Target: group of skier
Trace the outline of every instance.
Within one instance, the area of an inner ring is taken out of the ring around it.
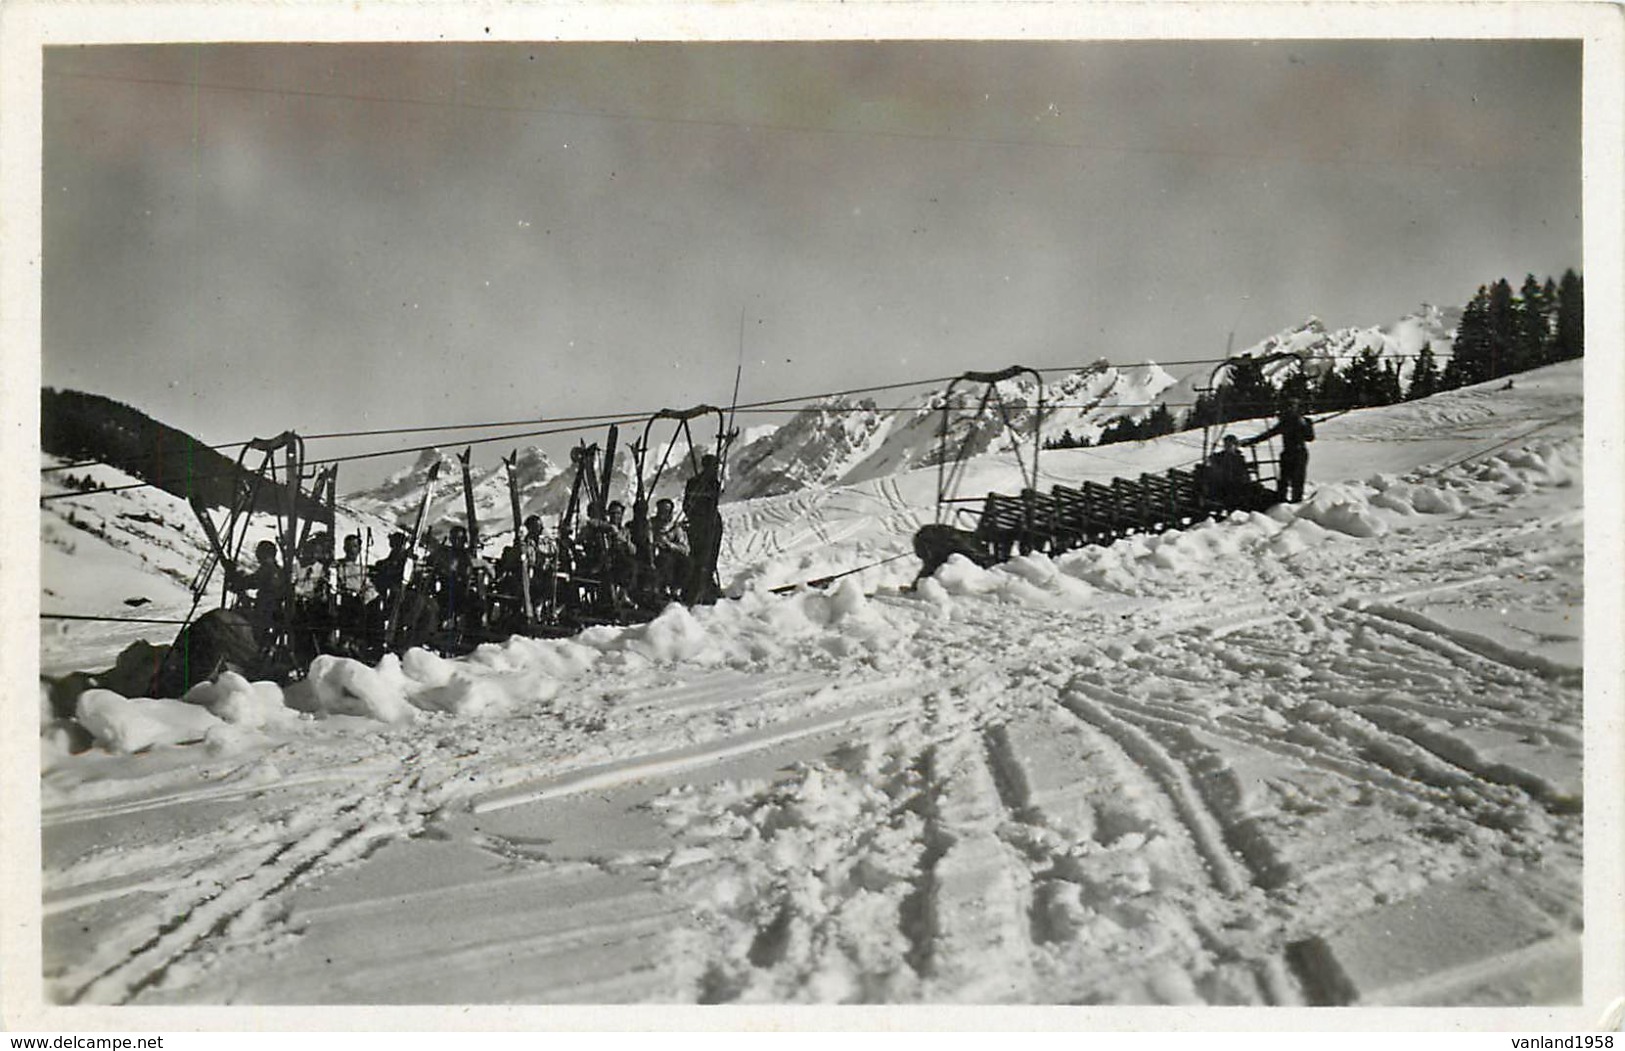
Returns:
[[[539,515],[526,516],[517,535],[494,562],[482,556],[464,523],[448,523],[440,535],[425,529],[417,546],[405,530],[389,533],[389,554],[370,564],[363,557],[363,537],[353,533],[344,538],[342,558],[335,558],[332,534],[314,531],[297,548],[295,565],[280,566],[278,544],[267,539],[256,546],[254,570],[231,574],[237,607],[263,645],[284,632],[296,663],[325,652],[364,655],[423,644],[458,649],[502,633],[632,617],[657,611],[669,602],[706,603],[716,599],[715,565],[722,538],[720,473],[716,457],[707,454],[685,486],[681,516],[673,499],[658,498],[650,515],[646,499],[637,499],[630,523],[621,500],[588,506],[574,529],[568,517],[550,532]]]

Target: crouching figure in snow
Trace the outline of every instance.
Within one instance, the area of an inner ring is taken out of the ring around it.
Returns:
[[[914,536],[913,543],[915,553],[921,560],[921,568],[915,579],[915,583],[932,575],[956,553],[980,565],[986,559],[974,533],[943,524],[929,524],[921,527]]]

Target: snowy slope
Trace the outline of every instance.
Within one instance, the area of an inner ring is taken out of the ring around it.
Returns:
[[[40,609],[42,613],[133,618],[183,618],[193,606],[192,584],[209,551],[208,540],[189,503],[104,464],[42,474],[42,496],[62,496],[40,504],[41,582]],[[42,670],[53,673],[67,670],[88,645],[116,652],[131,640],[163,629],[139,624],[46,619],[42,623]],[[372,515],[340,506],[336,513],[338,533],[374,536],[373,557],[382,557],[385,523]],[[275,537],[274,520],[257,514],[245,524],[241,551],[250,553],[258,541]],[[87,477],[113,490],[129,484],[139,487],[110,492],[73,493],[61,483],[65,474]],[[220,602],[223,577],[217,571],[211,578],[200,609]],[[41,466],[49,467],[66,461],[45,455]],[[213,510],[217,528],[224,526],[224,512]]]
[[[126,603],[132,609],[148,604],[173,605],[185,592],[209,548],[188,502],[153,486],[112,493],[90,493],[59,498],[73,491],[61,484],[64,472],[42,473],[42,495],[54,498],[41,503],[42,612],[104,613]],[[139,479],[106,465],[91,465],[68,472],[110,488],[139,484]],[[69,462],[59,457],[43,456],[42,466],[49,468]]]
[[[1579,362],[1520,376],[1515,390],[1480,387],[1340,417],[1323,427],[1309,468],[1315,493],[1304,505],[983,571],[956,561],[912,592],[908,536],[931,512],[934,468],[730,505],[724,570],[739,597],[628,629],[596,628],[568,641],[512,640],[451,661],[418,650],[371,667],[325,658],[288,691],[234,681],[196,691],[188,704],[93,695],[80,710],[98,745],[69,755],[72,727],[44,728],[44,958],[49,999],[64,1003],[905,1002],[1151,1004],[1565,1004],[1579,997],[1583,535]],[[1045,456],[1050,479],[1110,478],[1190,460],[1190,435]],[[972,464],[967,491],[1014,487],[1010,458],[992,453]],[[831,590],[772,596],[763,586],[865,565]],[[81,667],[106,667],[112,655],[85,651]]]

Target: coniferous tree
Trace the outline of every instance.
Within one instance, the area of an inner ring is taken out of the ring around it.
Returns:
[[[1414,400],[1432,395],[1440,390],[1440,377],[1431,344],[1425,344],[1418,353],[1406,394],[1406,400]]]
[[[1491,285],[1488,303],[1488,317],[1491,347],[1488,378],[1497,378],[1516,369],[1516,340],[1517,320],[1510,283],[1503,277]]]
[[[1131,440],[1135,437],[1135,424],[1129,417],[1125,416],[1113,420],[1104,427],[1098,439],[1098,445],[1102,446],[1119,442]]]
[[[1128,416],[1117,417],[1103,429],[1097,444],[1104,445],[1125,441],[1148,439],[1172,433],[1177,429],[1174,416],[1165,404],[1159,404],[1143,419],[1137,421]]]
[[[1060,436],[1046,440],[1043,447],[1047,450],[1076,448],[1080,444],[1073,434],[1070,428],[1066,428]]]
[[[1318,411],[1334,411],[1353,407],[1348,383],[1343,374],[1335,369],[1329,369],[1321,375],[1316,388],[1314,401]]]
[[[1402,387],[1399,367],[1396,361],[1389,359],[1383,365],[1377,390],[1378,400],[1375,404],[1386,405],[1397,403],[1403,399]]]
[[[1584,308],[1582,279],[1570,268],[1563,275],[1558,287],[1558,302],[1553,351],[1554,360],[1564,360],[1584,355]]]
[[[1272,414],[1279,394],[1274,385],[1264,376],[1261,362],[1245,355],[1232,362],[1222,385],[1225,389],[1221,399],[1221,422],[1261,417]]]
[[[1175,421],[1171,412],[1165,404],[1158,404],[1141,424],[1141,437],[1150,438],[1173,433],[1175,429]]]
[[[1292,370],[1282,381],[1279,388],[1278,399],[1281,404],[1297,403],[1304,412],[1318,411],[1314,378],[1305,368],[1299,367]]]
[[[1560,301],[1558,286],[1555,280],[1548,276],[1542,288],[1542,303],[1547,339],[1546,344],[1542,349],[1542,363],[1548,363],[1555,360],[1554,349],[1556,337],[1558,309]]]
[[[1492,347],[1489,317],[1489,289],[1485,286],[1481,286],[1465,309],[1457,328],[1451,359],[1443,373],[1443,389],[1450,389],[1480,382],[1489,378]]]
[[[1219,422],[1216,400],[1210,393],[1198,393],[1195,401],[1185,415],[1183,429],[1190,430],[1207,427]]]
[[[1521,371],[1545,363],[1546,349],[1549,338],[1542,286],[1533,274],[1528,274],[1521,288],[1519,300],[1515,303],[1513,361],[1512,371]]]
[[[1344,367],[1343,374],[1346,404],[1337,407],[1348,408],[1380,404],[1381,374],[1381,357],[1374,348],[1367,347]]]

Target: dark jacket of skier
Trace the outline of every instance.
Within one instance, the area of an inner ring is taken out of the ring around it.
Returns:
[[[1209,492],[1228,508],[1238,508],[1244,505],[1250,477],[1250,466],[1240,449],[1240,444],[1235,435],[1226,435],[1220,450],[1211,456],[1208,465]]]
[[[1281,413],[1274,426],[1247,441],[1246,445],[1254,445],[1278,435],[1283,441],[1277,495],[1280,500],[1290,502],[1301,502],[1309,456],[1306,444],[1316,439],[1312,421],[1302,415],[1295,405],[1289,405]]]
[[[682,597],[689,604],[714,602],[717,592],[714,577],[722,539],[722,523],[719,507],[722,486],[719,460],[715,455],[707,454],[702,457],[699,470],[684,486],[683,509],[687,525],[690,558],[689,578]]]
[[[231,588],[241,597],[237,608],[245,614],[252,626],[256,640],[263,645],[270,639],[279,620],[288,582],[279,561],[277,544],[268,540],[257,544],[255,555],[257,564],[253,573],[234,573],[230,579]]]
[[[435,598],[442,608],[444,626],[451,630],[471,629],[482,625],[485,612],[485,602],[490,576],[490,567],[470,545],[468,528],[454,523],[449,529],[446,543],[433,551],[426,561],[434,582]]]

